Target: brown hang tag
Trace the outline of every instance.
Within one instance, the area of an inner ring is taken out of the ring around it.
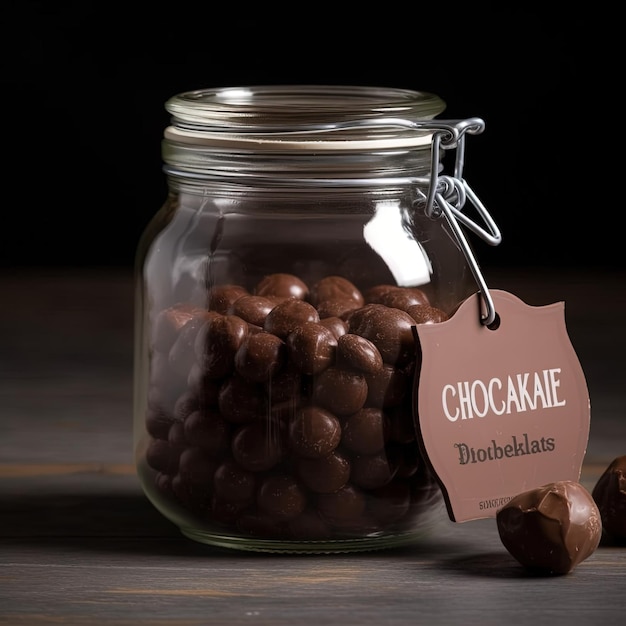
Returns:
[[[451,521],[459,522],[475,519],[495,517],[497,510],[515,495],[550,482],[565,480],[578,481],[588,441],[590,422],[590,403],[585,377],[566,330],[563,302],[537,307],[528,305],[509,292],[490,290],[496,312],[496,322],[491,329],[481,323],[479,293],[466,300],[449,320],[438,324],[421,324],[415,327],[421,350],[421,367],[415,379],[414,416],[422,450],[441,485]]]

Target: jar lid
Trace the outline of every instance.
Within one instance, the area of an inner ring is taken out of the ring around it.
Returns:
[[[181,143],[217,147],[299,151],[368,150],[398,148],[417,148],[430,146],[433,130],[420,128],[420,122],[431,120],[445,109],[445,103],[437,95],[407,89],[357,86],[307,85],[281,85],[206,89],[183,92],[169,99],[164,106],[171,115],[171,124],[164,131],[165,139]]]

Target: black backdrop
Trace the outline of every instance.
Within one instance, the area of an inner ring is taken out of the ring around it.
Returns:
[[[193,3],[141,9],[129,2],[122,8],[86,2],[24,2],[4,3],[3,138],[4,199],[0,263],[6,268],[33,266],[132,266],[138,237],[165,197],[165,182],[161,169],[160,140],[168,119],[162,104],[175,92],[205,87],[297,83],[359,84],[401,87],[435,92],[448,103],[443,118],[483,117],[486,132],[467,141],[465,176],[503,231],[502,245],[492,248],[470,236],[482,265],[624,267],[623,229],[619,226],[621,199],[619,153],[621,107],[617,93],[623,72],[618,51],[622,41],[610,34],[620,18],[595,8],[584,14],[562,14],[528,10],[406,6],[318,4],[232,6]]]

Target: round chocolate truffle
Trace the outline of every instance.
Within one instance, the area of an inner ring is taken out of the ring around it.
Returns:
[[[551,574],[567,574],[596,550],[601,539],[602,525],[598,508],[589,492],[579,483],[571,481],[557,481],[519,494],[498,510],[496,515],[498,531],[503,544],[514,558],[525,567]]]
[[[329,455],[337,446],[341,439],[341,429],[339,421],[334,415],[318,406],[305,406],[298,410],[289,424],[289,433],[288,433],[290,449],[297,455],[308,458],[319,458]]]
[[[334,361],[337,344],[337,340],[332,331],[319,323],[311,322],[305,322],[287,336],[286,343],[290,360],[301,373],[307,375],[317,374],[331,365]]]
[[[373,455],[383,449],[388,437],[388,416],[379,408],[365,407],[343,419],[341,441],[344,448],[361,455]]]
[[[228,309],[228,313],[239,317],[251,324],[262,327],[267,315],[275,305],[275,301],[269,299],[262,296],[254,295],[246,295],[237,299]]]
[[[244,503],[250,502],[254,496],[256,485],[256,474],[239,466],[231,457],[219,465],[215,471],[213,478],[213,485],[216,498],[222,501]]]
[[[348,329],[348,323],[341,318],[336,316],[331,316],[333,317],[320,318],[320,324],[330,329],[333,333],[337,339],[346,333]]]
[[[448,320],[448,315],[441,309],[428,305],[417,304],[408,307],[407,312],[415,321],[418,324],[426,324],[439,323]]]
[[[349,300],[356,304],[356,308],[364,305],[364,299],[362,294],[358,288],[350,281],[342,276],[325,276],[315,283],[311,289],[310,294],[310,300],[313,305],[317,306],[323,302],[333,300]]]
[[[263,422],[253,422],[240,428],[232,439],[232,453],[235,460],[245,469],[256,472],[268,470],[278,464],[283,456],[283,446],[281,433],[270,425]]]
[[[353,485],[347,484],[341,488],[331,493],[323,493],[318,496],[318,507],[324,518],[335,524],[360,519],[365,510],[366,500],[362,491]]]
[[[398,287],[394,287],[382,292],[378,299],[378,303],[382,304],[389,307],[407,311],[409,307],[417,305],[428,305],[429,301],[424,291],[418,288]]]
[[[199,447],[211,456],[219,456],[225,454],[229,449],[229,445],[230,427],[221,414],[214,410],[197,410],[187,416],[183,424],[185,437],[190,444]]]
[[[368,391],[367,383],[364,376],[360,373],[341,369],[334,367],[329,367],[315,378],[313,392],[313,400],[335,415],[348,415],[356,412],[364,406]]]
[[[309,303],[298,299],[288,299],[279,303],[270,311],[266,317],[263,328],[266,332],[274,334],[283,339],[286,339],[286,337],[300,326],[308,322],[320,322],[318,311]]]
[[[369,304],[352,313],[349,320],[349,332],[357,334],[371,341],[378,349],[384,361],[389,364],[400,366],[408,364],[415,356],[415,342],[412,329],[416,321],[406,312],[396,308],[388,307],[382,304]]]
[[[265,332],[260,332],[247,335],[234,356],[235,370],[243,377],[254,382],[263,382],[267,381],[284,366],[286,358],[286,347],[284,341],[275,335]]]
[[[350,473],[350,464],[347,458],[336,451],[335,451],[324,457],[315,459],[307,458],[301,458],[297,464],[297,471],[299,476],[307,487],[313,491],[319,493],[331,493],[337,491],[347,483]]]
[[[599,509],[606,539],[619,543],[626,542],[626,455],[616,458],[610,463],[598,480],[592,491],[592,495]]]
[[[309,290],[306,284],[298,277],[292,274],[286,273],[275,273],[266,276],[257,284],[254,290],[254,294],[258,296],[277,298],[293,298],[303,300],[308,297]]]
[[[353,333],[346,333],[337,339],[337,364],[341,367],[345,367],[350,368],[364,372],[373,373],[381,370],[383,366],[383,360],[381,355],[374,343],[364,337]]]
[[[249,294],[248,290],[242,286],[233,284],[225,284],[211,287],[208,292],[208,306],[209,310],[222,314],[226,314],[235,301],[241,297]]]
[[[236,373],[224,380],[220,388],[218,395],[218,405],[221,415],[228,421],[236,424],[247,423],[263,415],[264,401],[261,385],[243,378],[243,377]]]
[[[287,520],[295,518],[303,512],[306,506],[307,500],[303,489],[295,478],[286,474],[273,474],[266,477],[261,484],[257,496],[257,503],[260,510],[265,513],[276,519],[283,520]]]
[[[224,315],[220,314],[207,319],[198,331],[194,344],[195,352],[199,363],[203,366],[203,371],[208,378],[217,379],[222,378],[232,372],[234,368],[234,356],[248,334],[248,324],[242,319],[234,315]]]

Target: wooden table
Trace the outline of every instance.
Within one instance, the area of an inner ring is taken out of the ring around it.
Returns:
[[[0,279],[0,624],[151,624],[393,625],[412,624],[621,624],[626,614],[626,548],[602,546],[568,576],[536,577],[523,570],[501,545],[494,519],[455,524],[444,518],[428,546],[362,554],[323,556],[282,556],[223,552],[188,540],[156,512],[140,490],[132,461],[132,348],[133,282],[131,270],[93,271],[4,271]],[[603,469],[615,457],[626,453],[626,271],[559,271],[541,269],[486,271],[489,286],[511,290],[527,303],[539,305],[564,300],[569,334],[585,371],[592,404],[592,428],[581,482],[591,489]]]

